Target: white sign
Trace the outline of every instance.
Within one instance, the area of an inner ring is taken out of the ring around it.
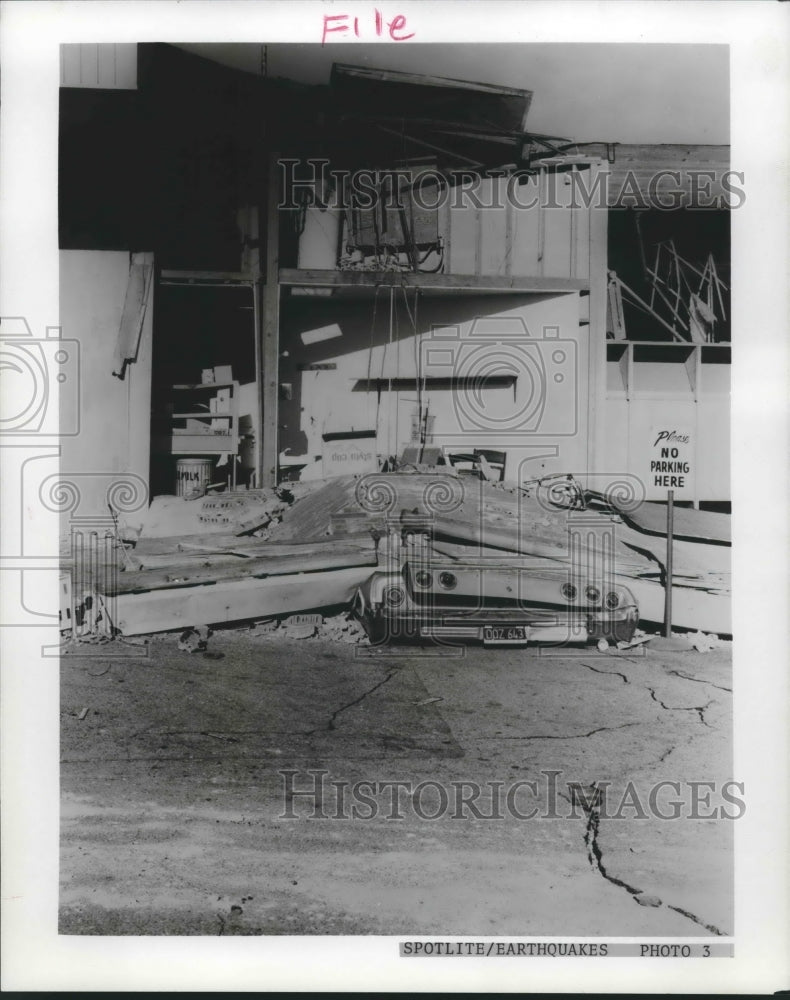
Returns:
[[[693,499],[695,491],[694,445],[692,430],[686,426],[675,426],[668,423],[652,426],[648,455],[649,459],[647,489],[648,495],[654,496],[658,493],[668,490],[674,490],[677,499]]]
[[[353,474],[364,474],[378,471],[378,462],[376,450],[376,438],[373,436],[325,441],[323,445],[323,473],[325,478]]]

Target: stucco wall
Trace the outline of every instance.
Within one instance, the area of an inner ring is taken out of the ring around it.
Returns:
[[[586,471],[589,383],[588,327],[579,323],[586,302],[578,295],[420,295],[415,332],[414,293],[395,289],[391,308],[389,289],[380,289],[376,296],[358,300],[327,299],[294,301],[282,316],[281,346],[288,356],[282,359],[280,379],[290,386],[291,399],[280,402],[280,447],[295,455],[317,456],[323,448],[322,434],[375,429],[379,456],[398,455],[411,438],[412,416],[417,408],[417,371],[427,379],[423,399],[433,420],[432,443],[463,451],[477,447],[508,451],[507,478],[520,478],[560,470]],[[453,390],[451,379],[462,376],[470,380]],[[335,367],[304,370],[309,365],[330,365]],[[534,460],[520,472],[520,462]]]
[[[117,492],[119,484],[126,479],[138,490],[147,483],[149,472],[153,289],[146,311],[136,360],[127,366],[123,381],[113,375],[114,357],[129,275],[130,255],[126,252],[104,251],[60,251],[60,320],[63,338],[79,342],[79,434],[62,437],[60,471],[61,479],[72,481],[79,492],[79,507],[71,513],[81,517],[107,517],[108,490],[115,488],[113,508],[127,512],[130,524],[136,516],[137,501],[129,498],[128,491]]]

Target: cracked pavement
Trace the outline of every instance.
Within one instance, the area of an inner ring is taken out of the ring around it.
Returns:
[[[124,647],[125,656],[65,656],[61,662],[61,934],[387,934],[707,936],[732,933],[733,820],[709,815],[727,805],[719,791],[732,773],[730,646],[699,653],[483,649],[386,652],[319,639],[294,641],[227,631],[212,636],[206,655],[179,651],[176,636],[157,636],[147,649]],[[356,782],[379,783],[373,808],[350,813]],[[408,781],[414,798],[393,785]]]

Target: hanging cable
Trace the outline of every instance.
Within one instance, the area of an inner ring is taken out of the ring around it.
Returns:
[[[379,290],[379,286],[374,286],[373,310],[369,338],[369,343],[367,369],[367,378],[366,382],[368,395],[368,419],[370,410],[370,388],[373,352],[374,346],[374,338],[377,310],[377,301]],[[376,433],[378,436],[378,407],[377,405],[376,416]]]
[[[392,424],[392,380],[391,371],[388,374],[388,395],[387,399],[388,403],[387,411],[388,415],[387,438],[389,457],[392,456],[391,440]],[[393,337],[394,290],[394,286],[390,286],[390,299],[389,324],[387,354],[392,343]]]
[[[396,366],[396,376],[399,377],[401,372],[400,359],[400,348],[401,340],[399,332],[399,326],[396,289],[393,285],[392,292],[394,306],[395,342]],[[396,387],[395,398],[395,418],[394,441],[394,453],[397,459],[399,445],[400,441],[399,432],[400,400],[400,392]]]

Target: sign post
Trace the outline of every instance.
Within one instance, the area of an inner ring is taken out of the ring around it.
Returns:
[[[666,638],[671,638],[672,614],[673,557],[673,550],[674,490],[669,490],[667,496],[667,542],[665,576],[665,602],[664,625],[664,634]]]

